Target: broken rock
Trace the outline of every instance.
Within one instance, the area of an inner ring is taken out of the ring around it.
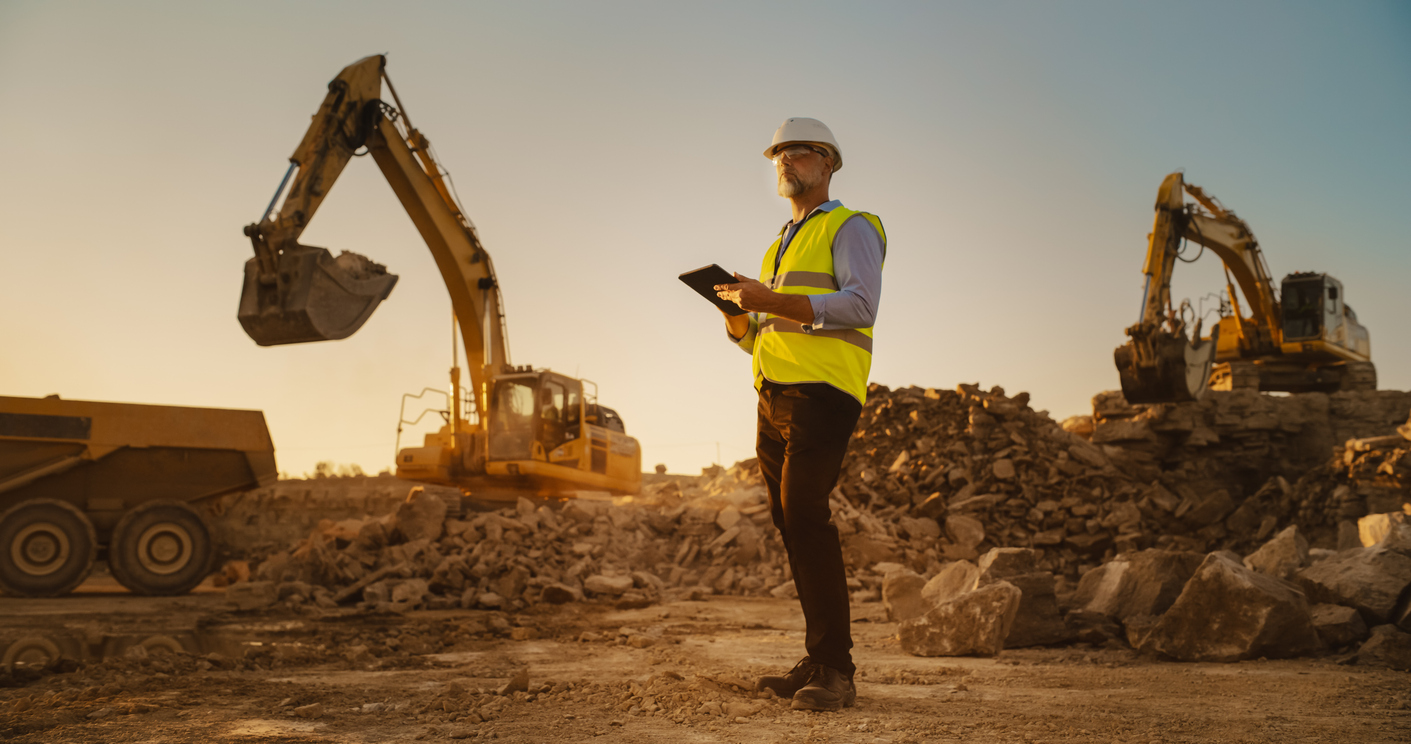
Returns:
[[[238,610],[245,611],[263,609],[273,605],[279,600],[278,587],[275,581],[256,581],[235,584],[227,588],[225,592],[226,601],[231,604]]]
[[[1075,608],[1101,613],[1125,622],[1137,615],[1160,616],[1174,603],[1191,577],[1204,560],[1203,555],[1188,552],[1148,549],[1113,561],[1090,571],[1082,579],[1071,603]]]
[[[1404,512],[1393,512],[1389,513],[1371,514],[1360,518],[1357,523],[1360,541],[1364,547],[1370,547],[1381,541],[1394,525],[1406,525],[1408,515]]]
[[[395,611],[403,612],[419,607],[428,593],[428,582],[421,579],[411,579],[397,583],[393,588],[391,595],[392,606]]]
[[[1306,598],[1293,584],[1247,569],[1239,557],[1230,553],[1219,552],[1208,555],[1172,606],[1162,617],[1145,641],[1151,650],[1178,660],[1226,662],[1261,657],[1279,658],[1301,655],[1318,649],[1321,643],[1314,627]]]
[[[907,620],[925,613],[929,607],[922,598],[922,590],[926,584],[926,579],[912,571],[903,569],[890,572],[885,575],[882,588],[882,600],[888,619],[894,621]]]
[[[1282,579],[1292,580],[1299,570],[1308,564],[1309,555],[1307,542],[1295,526],[1288,526],[1254,553],[1245,558],[1245,565],[1253,570]]]
[[[1390,620],[1402,593],[1411,583],[1411,558],[1383,547],[1345,549],[1298,572],[1298,580],[1313,601],[1354,606],[1372,623],[1381,624]]]
[[[423,539],[434,541],[440,538],[444,525],[447,509],[446,502],[439,496],[419,486],[411,489],[405,502],[399,505],[393,521],[393,529],[407,541],[413,541]]]
[[[905,620],[925,614],[929,607],[921,597],[921,590],[926,584],[926,580],[913,570],[904,569],[891,571],[882,581],[882,605],[889,620],[896,621]]]
[[[552,583],[543,587],[540,597],[544,601],[553,604],[559,605],[578,600],[582,598],[582,594],[575,589],[560,583]]]
[[[1102,645],[1111,640],[1124,638],[1123,627],[1106,614],[1081,610],[1072,610],[1063,618],[1074,641],[1098,645]]]
[[[1316,604],[1311,609],[1311,615],[1314,626],[1319,636],[1327,647],[1334,649],[1341,648],[1361,641],[1368,636],[1367,626],[1357,611],[1350,607],[1328,604]]]
[[[1380,625],[1372,629],[1371,636],[1360,648],[1357,655],[1357,663],[1381,666],[1404,671],[1411,671],[1411,633],[1406,633],[1391,625]]]
[[[619,596],[631,590],[635,584],[631,576],[617,576],[595,575],[589,577],[583,582],[585,591],[597,595]]]
[[[517,692],[527,692],[529,687],[529,673],[527,667],[520,670],[512,677],[498,691],[498,695],[505,696]]]
[[[1048,572],[1035,570],[1036,556],[1034,550],[1023,548],[996,548],[989,551],[979,560],[979,575],[976,585],[981,587],[1004,580],[1022,591],[1021,601],[1011,628],[1003,643],[1007,648],[1054,644],[1068,639],[1069,633],[1060,613],[1056,598],[1054,576]]]
[[[974,589],[979,575],[978,567],[967,561],[962,560],[948,563],[926,583],[922,590],[922,598],[926,607],[933,607]]]
[[[974,655],[993,656],[1001,651],[1018,609],[1023,592],[1013,585],[1002,581],[963,594],[933,608],[923,615],[900,623],[899,631],[901,646],[909,653],[919,656],[951,656]]]
[[[945,519],[945,533],[952,542],[964,549],[972,550],[983,542],[986,535],[984,525],[977,519],[963,515],[951,515]]]

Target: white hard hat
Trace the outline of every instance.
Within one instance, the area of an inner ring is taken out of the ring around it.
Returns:
[[[799,117],[792,117],[785,120],[775,132],[770,146],[765,149],[763,155],[772,160],[778,149],[787,144],[800,143],[822,145],[833,152],[834,164],[834,173],[842,167],[841,151],[830,129],[820,121],[811,118]]]

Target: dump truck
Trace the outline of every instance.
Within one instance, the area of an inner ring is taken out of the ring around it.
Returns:
[[[215,545],[210,527],[194,504],[221,495],[271,484],[278,478],[272,442],[262,412],[255,411],[73,400],[0,396],[0,591],[19,596],[56,596],[70,592],[85,580],[96,559],[105,558],[116,580],[133,592],[146,595],[170,595],[189,592],[211,572]]]
[[[370,154],[432,254],[450,296],[453,313],[449,400],[439,432],[426,434],[422,446],[399,448],[396,457],[397,477],[468,490],[474,500],[497,502],[523,494],[544,496],[582,489],[627,494],[638,492],[641,476],[641,450],[615,411],[599,403],[594,382],[511,362],[501,291],[491,257],[455,195],[449,178],[425,134],[414,127],[386,72],[386,57],[377,54],[348,65],[328,85],[326,94],[261,219],[244,227],[255,255],[247,260],[237,319],[260,347],[343,339],[355,333],[393,289],[398,277],[364,256],[346,250],[335,258],[327,249],[300,244],[299,238],[347,164],[357,155]],[[455,336],[460,331],[470,385],[463,384]],[[565,314],[579,313],[580,307],[565,306]],[[392,101],[381,99],[384,82]]]

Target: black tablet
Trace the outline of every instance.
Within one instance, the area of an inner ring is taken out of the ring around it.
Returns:
[[[686,272],[679,275],[680,280],[728,314],[733,316],[744,315],[746,311],[733,302],[720,298],[714,289],[715,285],[739,283],[734,276],[717,265],[713,264],[696,270]]]

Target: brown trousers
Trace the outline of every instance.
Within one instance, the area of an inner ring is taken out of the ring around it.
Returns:
[[[838,531],[832,523],[828,497],[838,482],[843,458],[861,411],[861,404],[853,397],[825,383],[781,384],[765,380],[759,392],[757,450],[761,472],[768,490],[773,521],[784,542],[806,624],[805,648],[812,661],[834,668],[851,678],[855,670],[851,655],[849,596]]]

